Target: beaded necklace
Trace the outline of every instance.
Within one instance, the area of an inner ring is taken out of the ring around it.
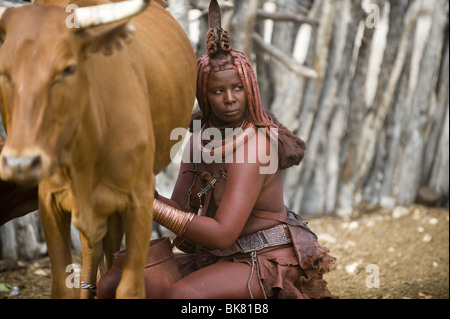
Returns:
[[[203,126],[199,134],[197,134],[196,140],[196,144],[199,149],[202,153],[207,154],[213,156],[215,152],[220,152],[222,155],[222,159],[232,154],[238,147],[242,145],[248,140],[256,134],[256,129],[255,125],[251,123],[246,123],[244,130],[240,126],[241,132],[237,136],[234,134],[229,134],[220,140],[218,141],[214,139],[208,142],[206,146],[204,145],[203,134],[206,129],[206,125]]]

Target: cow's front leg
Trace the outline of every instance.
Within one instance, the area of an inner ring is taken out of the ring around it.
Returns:
[[[133,209],[128,210],[123,217],[125,231],[127,255],[123,267],[122,277],[119,285],[116,291],[116,298],[145,298],[145,293],[144,270],[145,262],[148,252],[152,223],[152,202],[153,198],[145,204],[141,203],[137,205],[132,205]],[[133,204],[136,204],[136,200]]]
[[[51,193],[46,191],[45,188],[40,186],[39,189],[39,197],[40,201],[39,206],[40,214],[51,264],[52,280],[51,294],[52,298],[62,298],[71,299],[76,297],[76,290],[78,283],[73,281],[77,279],[76,275],[72,281],[69,277],[71,271],[76,270],[69,266],[72,264],[70,233],[71,218],[69,213],[63,212],[55,202]]]
[[[123,235],[121,215],[117,214],[113,214],[108,220],[108,230],[103,240],[100,241],[91,247],[86,237],[80,232],[80,239],[82,247],[82,265],[81,286],[80,297],[83,299],[91,299],[95,297],[96,289],[97,276],[101,275],[112,267],[113,263],[113,254],[119,250]]]
[[[92,246],[90,246],[88,241],[86,237],[80,232],[80,240],[82,248],[81,271],[81,285],[80,298],[85,299],[90,299],[94,298],[96,290],[96,284],[98,267],[100,263],[103,256],[103,241],[100,241]]]

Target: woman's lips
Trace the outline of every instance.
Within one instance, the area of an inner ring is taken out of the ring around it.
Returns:
[[[239,113],[239,109],[235,110],[233,110],[225,111],[224,114],[228,116],[231,116],[236,114]]]

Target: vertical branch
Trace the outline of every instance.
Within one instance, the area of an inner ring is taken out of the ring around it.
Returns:
[[[438,82],[436,106],[436,117],[442,120],[438,122],[440,125],[440,131],[437,124],[433,133],[430,137],[430,141],[436,142],[436,149],[433,153],[433,160],[429,180],[427,183],[440,197],[440,204],[448,207],[449,203],[449,164],[449,81],[449,37],[448,20],[445,35],[441,65],[441,74]],[[447,7],[447,14],[448,12],[448,5]]]
[[[327,141],[327,188],[326,193],[327,195],[325,211],[330,214],[335,211],[338,200],[338,188],[340,188],[341,164],[342,148],[344,145],[346,129],[349,124],[347,120],[350,115],[350,94],[358,94],[363,95],[365,86],[356,87],[352,79],[356,77],[357,55],[355,58],[355,47],[359,44],[355,43],[358,39],[357,35],[361,26],[360,22],[366,17],[361,6],[361,1],[351,1],[351,6],[349,14],[348,30],[342,54],[343,56],[342,61],[339,67],[337,83],[334,114],[329,119],[330,126]],[[351,88],[355,92],[350,91]]]
[[[291,186],[297,188],[294,192],[295,196],[292,200],[292,207],[297,211],[304,211],[304,209],[311,213],[314,213],[315,208],[302,208],[306,202],[305,198],[309,198],[312,203],[314,199],[307,195],[313,176],[312,171],[315,158],[310,156],[309,145],[310,137],[312,132],[317,114],[317,105],[327,69],[329,46],[333,32],[333,23],[330,23],[333,19],[335,12],[335,2],[330,0],[315,1],[313,8],[312,14],[318,18],[319,24],[318,28],[313,30],[311,37],[310,50],[307,57],[306,64],[312,64],[318,75],[318,78],[314,80],[307,80],[304,87],[301,104],[301,109],[299,115],[299,119],[300,127],[296,134],[300,136],[307,142],[307,149],[304,161],[299,169],[293,168],[295,170],[302,170],[299,178],[295,181],[290,181]]]
[[[168,9],[174,17],[180,24],[186,33],[187,34],[189,34],[189,22],[188,15],[190,7],[189,0],[172,0],[168,1]]]
[[[422,165],[425,161],[423,159],[425,145],[427,141],[426,131],[429,120],[429,109],[435,99],[436,85],[438,77],[442,51],[442,41],[440,36],[443,32],[447,21],[447,14],[443,9],[445,4],[443,0],[438,0],[434,9],[431,30],[424,51],[420,66],[418,82],[414,92],[410,116],[404,138],[406,143],[405,147],[400,155],[399,159],[402,164],[400,167],[398,179],[398,187],[399,191],[397,197],[397,202],[403,205],[405,205],[414,201],[418,190],[421,185],[421,174],[423,169],[430,170]]]
[[[349,93],[349,105],[348,116],[346,122],[346,131],[342,143],[340,158],[341,162],[340,179],[340,183],[338,198],[338,208],[346,212],[351,211],[354,203],[353,200],[355,189],[355,179],[357,166],[356,159],[357,146],[363,122],[363,117],[365,106],[365,93],[367,84],[366,79],[369,67],[370,55],[372,47],[375,28],[362,25],[363,33],[356,63],[355,72],[350,84]]]
[[[234,49],[244,52],[247,56],[251,56],[252,50],[252,35],[255,28],[256,20],[256,15],[258,8],[259,4],[259,0],[247,0],[245,1],[235,1],[235,5],[234,14],[231,20],[231,27],[230,34],[233,42],[232,44]]]
[[[325,212],[329,209],[328,204],[334,205],[335,197],[329,202],[330,198],[326,192],[332,191],[331,197],[335,195],[335,190],[330,189],[329,185],[327,165],[332,169],[327,157],[331,156],[330,151],[337,155],[339,154],[339,141],[328,141],[329,123],[336,109],[336,99],[338,91],[340,76],[346,66],[345,63],[347,37],[349,33],[349,27],[351,20],[350,9],[350,1],[343,1],[337,9],[333,24],[333,35],[328,55],[327,70],[321,90],[316,112],[316,116],[312,131],[308,143],[308,161],[312,160],[308,169],[303,173],[307,179],[313,181],[307,184],[313,187],[310,191],[316,193],[315,198],[315,209],[319,212]],[[339,162],[337,157],[332,157],[335,164]],[[313,180],[310,179],[314,176]]]
[[[358,172],[356,177],[358,185],[362,185],[372,165],[375,154],[377,141],[385,120],[395,92],[403,67],[406,60],[408,44],[411,38],[412,31],[414,28],[420,9],[420,1],[415,1],[409,8],[405,17],[404,26],[402,32],[398,51],[386,85],[381,95],[379,104],[376,111],[370,113],[365,117],[357,154],[357,162],[359,167]]]

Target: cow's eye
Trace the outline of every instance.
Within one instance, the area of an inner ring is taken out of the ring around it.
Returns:
[[[55,76],[55,81],[58,81],[63,79],[69,76],[74,74],[76,72],[77,68],[78,67],[74,64],[71,64],[66,67],[60,72]]]
[[[6,35],[6,33],[2,30],[0,30],[0,47],[1,47],[5,39]]]
[[[75,73],[77,69],[76,65],[72,65],[74,64],[67,66],[62,72],[62,76],[65,77],[71,75]]]
[[[0,70],[0,79],[4,79],[8,81],[10,80],[8,74],[1,69]]]

